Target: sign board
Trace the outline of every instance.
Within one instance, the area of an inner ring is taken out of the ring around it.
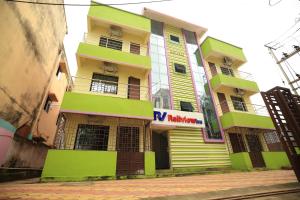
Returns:
[[[188,112],[173,110],[158,109],[154,108],[154,119],[152,123],[154,125],[170,126],[183,127],[205,128],[204,121],[203,115],[202,113]]]

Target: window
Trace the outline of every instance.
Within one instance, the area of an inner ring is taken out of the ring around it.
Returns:
[[[182,74],[186,74],[186,67],[185,66],[181,64],[175,63],[174,65],[175,69],[175,72],[182,73]]]
[[[276,132],[267,132],[269,133],[264,133],[264,137],[268,147],[269,151],[283,151],[283,148],[280,141],[279,137],[278,137]]]
[[[79,124],[77,130],[76,141],[74,149],[89,150],[107,150],[109,133],[109,126],[91,125],[83,124]]]
[[[158,35],[163,36],[163,23],[161,22],[156,21],[152,20],[151,21],[151,33]]]
[[[122,41],[118,41],[118,40],[111,39],[104,37],[100,37],[99,46],[100,46],[113,49],[121,51],[122,49]]]
[[[172,35],[170,35],[170,40],[175,43],[179,43],[180,42],[179,37]]]
[[[232,69],[225,67],[220,67],[222,72],[222,74],[230,76],[233,76],[234,78],[234,74]]]
[[[180,101],[180,103],[181,111],[185,111],[192,112],[194,111],[194,109],[191,103],[189,102]]]
[[[52,102],[50,97],[48,96],[44,106],[44,110],[48,113],[50,109],[51,105]]]
[[[215,63],[208,62],[212,75],[213,76],[217,74],[217,70],[215,64]]]
[[[61,67],[59,66],[56,73],[57,79],[60,80],[62,72]]]
[[[92,79],[90,90],[92,92],[102,93],[106,93],[117,94],[118,90],[118,77],[110,76],[99,74],[94,73]]]
[[[140,53],[140,44],[132,43],[130,43],[130,53],[137,54],[139,55]]]
[[[247,111],[247,108],[245,103],[244,102],[243,98],[239,97],[231,96],[231,101],[232,99],[233,106],[235,110],[243,111]]]

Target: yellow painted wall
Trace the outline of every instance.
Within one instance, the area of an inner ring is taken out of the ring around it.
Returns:
[[[140,133],[139,141],[140,143],[140,152],[143,152],[143,146],[144,148],[143,142],[144,138],[143,137],[143,133],[145,130],[144,125],[146,122],[142,120],[133,119],[119,118],[103,116],[79,115],[81,114],[71,114],[65,113],[67,120],[65,126],[65,148],[68,149],[73,149],[75,144],[76,135],[79,123],[80,124],[99,125],[110,126],[109,135],[108,146],[108,150],[112,151],[116,150],[116,142],[117,128],[118,126],[122,126],[139,127]]]
[[[169,25],[165,25],[165,31],[164,36],[166,40],[167,50],[167,54],[169,61],[169,68],[171,84],[173,98],[174,104],[174,110],[180,110],[180,101],[184,101],[191,102],[195,110],[198,111],[194,90],[192,81],[190,68],[188,62],[188,57],[186,53],[183,35],[181,29]],[[175,72],[174,63],[182,64],[186,66],[186,74],[182,74]],[[172,35],[179,37],[180,42],[178,44],[171,41],[169,36]]]
[[[226,144],[205,143],[203,138],[203,134],[201,129],[183,128],[178,128],[169,131],[170,152],[172,168],[193,167],[209,168],[216,167],[227,167],[231,165],[229,154]]]
[[[141,100],[148,100],[148,73],[143,70],[136,70],[135,68],[131,68],[126,66],[118,65],[118,72],[115,74],[105,74],[103,68],[103,62],[95,60],[87,59],[81,59],[81,64],[78,69],[74,82],[74,87],[72,91],[76,92],[85,93],[89,93],[93,73],[97,73],[112,76],[117,76],[119,79],[118,90],[118,94],[100,93],[93,93],[95,94],[112,96],[124,98],[128,98],[127,97],[128,86],[125,84],[128,84],[128,78],[131,76],[140,79],[140,96]]]
[[[44,102],[48,91],[52,76],[56,71],[59,60],[59,50],[61,47],[66,30],[66,24],[63,6],[43,6],[32,4],[26,4],[0,1],[0,30],[1,34],[0,47],[0,100],[0,118],[9,122],[18,128],[24,124],[28,124],[31,127],[39,112],[39,109]],[[57,0],[52,3],[62,3],[62,0]]]

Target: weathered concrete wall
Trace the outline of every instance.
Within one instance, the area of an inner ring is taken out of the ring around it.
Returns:
[[[53,76],[56,72],[60,58],[64,36],[66,33],[66,26],[65,15],[63,6],[50,6],[0,1],[0,30],[1,34],[0,45],[0,120],[5,124],[12,125],[17,131],[8,131],[7,127],[2,127],[0,122],[0,146],[3,146],[1,138],[6,137],[10,134],[12,139],[16,133],[20,134],[25,138],[29,138],[37,134],[36,127],[36,123],[49,91]],[[13,158],[21,158],[17,163],[23,159],[25,164],[16,164],[15,167],[21,167],[25,166],[39,168],[44,161],[43,153],[40,153],[41,157],[35,158],[29,153],[20,157],[14,155],[19,151],[28,152],[31,148],[35,148],[33,154],[40,151],[37,146],[30,147],[30,143],[20,147],[16,146],[15,140],[6,139],[11,143],[9,148],[5,148],[7,152],[1,152],[0,166],[4,163],[10,162]],[[53,3],[63,3],[63,0],[54,0]],[[27,164],[36,159],[38,159],[35,164]]]
[[[0,78],[0,117],[18,128],[25,123],[31,123],[36,116],[40,105],[41,105],[52,74],[57,68],[56,64],[58,59],[59,50],[62,44],[63,39],[66,32],[66,25],[64,13],[64,8],[61,6],[50,6],[0,1],[0,30],[1,34],[0,45]],[[61,0],[57,0],[56,2],[64,2]]]

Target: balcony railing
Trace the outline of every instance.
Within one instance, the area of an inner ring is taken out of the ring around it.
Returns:
[[[92,34],[90,33],[85,33],[84,35],[83,42],[89,44],[95,45],[121,51],[124,52],[140,55],[145,56],[147,56],[148,52],[147,54],[148,50],[147,45],[138,44],[133,42],[122,40],[118,38],[115,38],[107,36],[101,35],[102,36]]]
[[[236,101],[232,100],[233,101],[224,101],[217,105],[217,109],[218,113],[222,113],[224,114],[228,112],[242,112],[264,116],[269,116],[268,110],[267,110],[266,106],[262,105],[252,104],[248,104],[240,101]]]
[[[96,79],[92,79],[81,77],[77,77],[73,76],[72,78],[74,83],[72,88],[69,89],[73,92],[83,93],[87,93],[101,95],[112,96],[131,99],[144,100],[149,100],[149,91],[148,87],[143,86],[134,84],[128,84],[122,83],[120,82]]]

